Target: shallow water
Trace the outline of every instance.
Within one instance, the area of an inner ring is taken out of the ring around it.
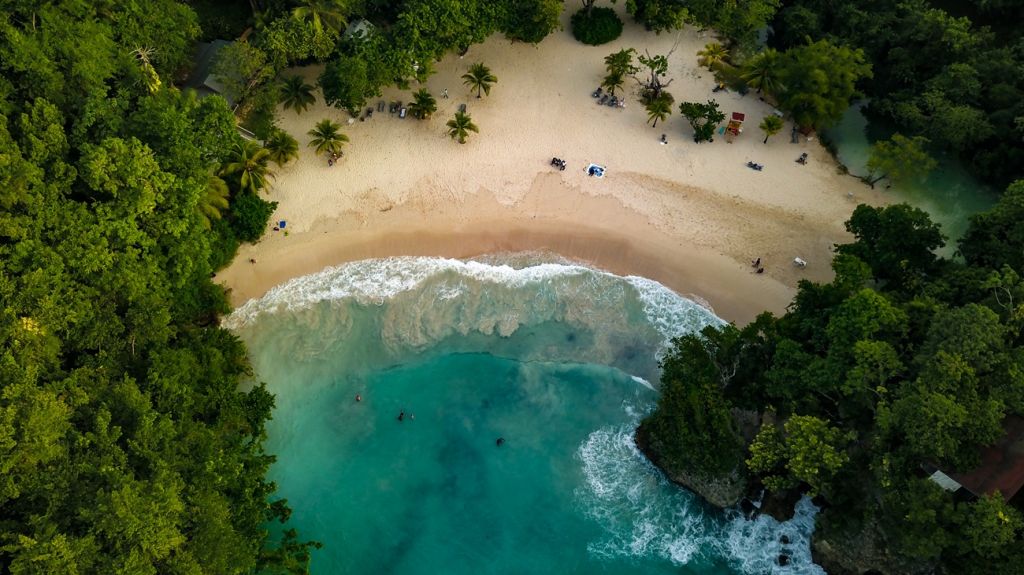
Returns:
[[[709,311],[649,280],[621,277],[529,254],[474,263],[421,257],[355,262],[289,283],[235,312],[225,323],[248,342],[257,374],[278,397],[266,447],[279,457],[270,474],[293,509],[292,523],[304,536],[325,544],[313,557],[312,573],[654,573],[821,573],[810,561],[808,545],[815,509],[805,500],[794,520],[781,525],[770,519],[744,520],[736,513],[708,509],[691,494],[669,483],[636,451],[631,432],[656,399],[657,356],[670,337],[721,322]],[[782,551],[792,556],[792,566],[780,569],[774,561]],[[792,543],[778,543],[784,533]]]
[[[902,183],[886,190],[896,201],[905,202],[920,208],[929,213],[933,220],[941,225],[943,232],[949,239],[942,253],[950,256],[955,250],[955,244],[967,229],[969,216],[990,208],[998,198],[995,192],[971,176],[954,156],[943,154],[935,157],[940,166],[923,181]],[[837,159],[854,174],[865,175],[871,144],[878,139],[889,137],[890,133],[885,127],[872,125],[861,111],[860,104],[849,108],[838,125],[827,131],[827,136],[836,145]],[[876,186],[885,186],[885,180]]]

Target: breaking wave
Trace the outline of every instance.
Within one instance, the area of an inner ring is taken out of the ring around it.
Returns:
[[[627,557],[631,558],[662,557],[677,565],[684,565],[696,561],[706,564],[724,563],[737,572],[753,575],[774,574],[824,575],[824,571],[811,559],[810,540],[818,510],[806,496],[797,504],[795,518],[781,523],[765,514],[749,521],[736,509],[725,510],[724,514],[707,506],[695,495],[672,484],[643,455],[634,443],[633,434],[640,417],[637,407],[625,406],[633,421],[623,426],[603,428],[592,433],[578,448],[577,457],[581,461],[585,479],[584,485],[577,489],[576,498],[590,516],[600,523],[606,536],[591,543],[588,549],[593,554],[611,559]],[[784,554],[791,560],[787,566],[779,566],[778,557]]]

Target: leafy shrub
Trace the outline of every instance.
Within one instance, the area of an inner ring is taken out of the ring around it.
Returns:
[[[269,219],[277,206],[277,202],[268,202],[251,193],[242,193],[236,197],[231,207],[232,219],[232,227],[237,238],[242,241],[253,242],[259,239],[266,229]]]
[[[211,270],[218,270],[229,265],[236,254],[240,244],[232,225],[227,219],[222,219],[211,222],[210,237],[210,266]]]
[[[575,13],[571,18],[572,31],[575,38],[580,42],[591,45],[602,45],[619,37],[623,29],[623,23],[612,8],[598,7],[590,10],[582,9]]]

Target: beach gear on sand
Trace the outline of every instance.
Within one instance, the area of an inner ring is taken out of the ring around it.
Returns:
[[[605,173],[606,168],[592,163],[587,166],[586,170],[589,176],[595,176],[593,177],[603,178]]]

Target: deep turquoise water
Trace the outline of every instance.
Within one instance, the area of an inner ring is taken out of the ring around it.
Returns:
[[[920,208],[929,213],[934,221],[941,224],[943,232],[949,237],[946,248],[941,252],[945,255],[952,255],[956,242],[967,229],[969,216],[990,208],[998,198],[997,194],[967,173],[957,158],[948,154],[936,156],[939,167],[922,181],[908,182],[895,185],[887,191],[895,201],[905,202]],[[836,145],[838,160],[849,168],[852,174],[865,175],[871,144],[878,139],[889,137],[890,131],[886,127],[871,125],[858,104],[849,108],[838,125],[827,131],[827,135]],[[883,186],[888,182],[882,181],[877,186]]]
[[[796,519],[783,525],[765,517],[749,522],[735,512],[710,510],[689,493],[667,482],[634,448],[631,432],[656,400],[657,356],[669,337],[720,321],[709,311],[649,280],[621,277],[564,263],[540,263],[541,257],[527,255],[470,263],[427,258],[401,258],[355,263],[293,281],[239,310],[226,322],[249,343],[257,374],[278,397],[273,420],[268,427],[268,449],[279,457],[270,474],[293,509],[292,523],[304,536],[324,543],[313,559],[314,574],[647,573],[821,573],[809,560],[808,541],[813,522],[814,507],[803,501]],[[779,568],[774,561],[783,550],[794,558],[791,567]]]

